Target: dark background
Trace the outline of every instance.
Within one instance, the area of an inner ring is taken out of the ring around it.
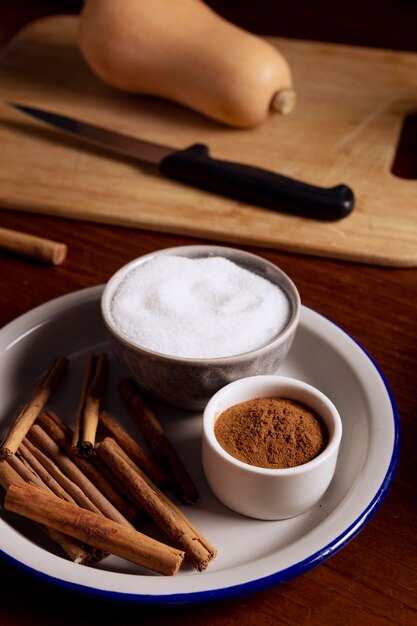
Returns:
[[[206,0],[206,3],[224,17],[248,30],[266,35],[293,37],[366,46],[408,50],[417,50],[417,2],[413,0],[335,0],[291,0],[283,3],[278,0]],[[82,6],[82,2],[78,0],[16,0],[9,2],[3,0],[0,7],[0,43],[12,32],[34,17],[56,13],[78,13]]]

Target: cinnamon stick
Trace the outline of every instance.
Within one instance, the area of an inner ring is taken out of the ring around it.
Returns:
[[[42,380],[35,388],[30,396],[28,401],[17,416],[9,432],[4,440],[0,449],[0,461],[10,458],[16,451],[32,425],[48,400],[51,394],[58,384],[67,368],[69,360],[65,357],[58,357],[53,363],[46,375]]]
[[[72,439],[72,432],[60,419],[56,413],[51,412],[41,413],[38,419],[38,423],[49,436],[73,461],[79,468],[129,522],[139,519],[143,513],[143,509],[135,504],[124,495],[126,490],[122,483],[117,479],[118,486],[112,475],[112,481],[106,477],[109,473],[108,468],[100,459],[95,456],[89,457],[82,457],[78,455],[73,455],[71,443]]]
[[[45,484],[33,468],[28,465],[26,461],[17,455],[13,455],[8,461],[10,466],[24,481],[32,483],[38,486],[43,488],[47,488]]]
[[[183,502],[189,504],[194,503],[198,500],[199,494],[198,490],[155,414],[142,397],[137,386],[132,379],[124,379],[118,384],[118,389],[132,416],[150,449],[154,455],[168,473],[172,479],[178,496]]]
[[[135,440],[126,433],[120,425],[116,423],[106,411],[100,412],[100,424],[109,436],[116,440],[119,445],[134,462],[137,466],[141,468],[157,486],[163,486],[167,484],[169,480],[168,476],[164,469],[157,463],[154,460]]]
[[[82,443],[83,419],[83,412],[90,382],[94,374],[95,360],[96,358],[94,354],[91,354],[88,359],[85,369],[84,374],[77,411],[72,443],[72,450],[73,454],[78,454],[83,451]]]
[[[47,524],[56,530],[91,544],[101,550],[109,552],[162,574],[169,575],[176,575],[184,557],[184,552],[157,541],[131,528],[126,527],[118,523],[59,499],[41,489],[29,484],[13,484],[8,488],[4,504],[6,509],[43,524]]]
[[[30,429],[29,438],[45,451],[64,473],[85,495],[90,502],[105,516],[123,525],[130,527],[132,526],[128,520],[122,515],[73,462],[46,433],[37,423]],[[60,480],[56,475],[58,482]]]
[[[42,525],[41,527],[50,538],[52,540],[60,546],[61,548],[74,563],[84,565],[88,565],[94,561],[100,561],[107,556],[106,552],[99,550],[92,549],[78,540],[63,533],[49,526]]]
[[[4,228],[0,228],[0,248],[7,251],[14,252],[55,265],[60,265],[65,260],[68,250],[66,244],[30,234]]]
[[[93,354],[89,358],[85,372],[77,413],[72,445],[74,454],[91,455],[94,449],[96,434],[99,418],[99,412],[103,394],[107,367],[107,357],[106,353],[101,353],[97,356]]]
[[[15,469],[11,467],[11,465],[7,462],[3,462],[5,463],[0,464],[0,484],[4,490],[7,490],[9,486],[13,483],[23,483],[24,480]]]
[[[26,462],[36,473],[46,486],[56,495],[68,501],[76,502],[71,496],[54,477],[53,472],[50,471],[50,460],[26,438],[19,447],[17,454],[21,456]],[[59,472],[59,467],[55,469]]]
[[[62,471],[58,465],[41,450],[37,449],[32,443],[32,451],[35,458],[44,468],[47,474],[58,483],[61,488],[59,496],[65,500],[73,503],[77,503],[80,507],[99,513],[101,513],[100,509],[92,502],[80,487],[67,476]],[[51,491],[58,495],[55,491],[50,481],[47,485]]]
[[[216,555],[216,551],[200,533],[196,533],[193,527],[179,510],[150,480],[126,455],[117,443],[112,438],[107,438],[97,446],[97,452],[109,465],[113,470],[126,484],[137,501],[143,506],[171,540],[175,542],[187,555],[196,569],[201,572],[207,567],[209,563]]]
[[[176,506],[164,492],[158,490],[159,497],[166,506],[175,512],[175,515],[180,518],[197,538],[209,554],[209,561],[217,556],[217,550],[207,539],[198,528],[194,526],[184,513]],[[134,463],[126,454],[123,450],[119,449],[118,452],[135,471],[139,468]],[[152,482],[148,480],[148,484],[152,487]],[[147,479],[146,475],[144,479]]]
[[[85,565],[89,564],[93,559],[91,552],[78,541],[54,529],[44,525],[40,525],[41,530],[48,535],[51,540],[61,547],[61,548],[73,562]],[[0,464],[0,484],[6,492],[11,484],[24,484],[25,480],[21,476],[7,461]]]

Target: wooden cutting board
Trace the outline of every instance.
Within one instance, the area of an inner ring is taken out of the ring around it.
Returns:
[[[277,213],[233,201],[165,180],[152,170],[127,159],[118,159],[59,134],[0,105],[0,206],[79,219],[203,237],[219,241],[239,243],[397,267],[417,266],[417,181],[397,178],[390,172],[405,115],[417,109],[417,54],[281,39],[271,40],[287,57],[293,69],[298,98],[297,109],[289,116],[276,115],[254,130],[229,129],[183,107],[154,98],[123,94],[101,84],[84,64],[77,47],[77,17],[58,16],[33,23],[8,45],[0,57],[0,87],[2,98],[62,112],[136,136],[181,148],[199,142],[208,144],[213,157],[250,163],[324,187],[344,183],[353,187],[357,200],[353,215],[338,222],[324,223]]]

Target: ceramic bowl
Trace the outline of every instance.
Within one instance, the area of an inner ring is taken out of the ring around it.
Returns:
[[[202,245],[178,247],[161,250],[138,258],[124,266],[112,276],[106,285],[101,299],[101,310],[111,346],[117,358],[129,374],[143,390],[160,400],[179,408],[190,410],[199,410],[203,408],[214,393],[230,381],[260,373],[275,373],[290,349],[299,322],[300,310],[300,298],[296,287],[287,275],[275,265],[258,256],[236,249],[219,246]],[[112,299],[118,287],[128,273],[138,266],[160,255],[176,255],[197,258],[212,256],[223,257],[267,279],[281,288],[287,295],[290,305],[290,317],[284,329],[265,346],[239,355],[216,358],[190,358],[176,357],[152,351],[132,342],[121,333],[112,318]]]
[[[334,474],[342,435],[342,425],[340,416],[334,404],[319,390],[301,381],[287,377],[262,375],[235,381],[218,391],[205,407],[203,422],[202,461],[206,479],[213,493],[224,505],[241,514],[258,519],[271,520],[290,518],[302,514],[319,502],[329,486]],[[214,433],[214,424],[221,413],[235,404],[263,397],[280,397],[298,401],[316,412],[323,420],[328,432],[328,441],[326,447],[314,459],[296,467],[281,469],[270,469],[253,466],[236,459],[221,447]]]

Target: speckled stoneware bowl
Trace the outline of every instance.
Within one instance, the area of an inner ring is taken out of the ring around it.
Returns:
[[[296,287],[287,275],[275,265],[255,255],[236,249],[219,246],[204,245],[176,247],[158,251],[138,258],[124,266],[111,277],[104,290],[101,302],[102,314],[112,348],[118,360],[142,389],[158,399],[174,406],[188,410],[198,410],[203,408],[214,393],[227,384],[237,379],[258,374],[270,374],[276,372],[290,348],[299,322],[300,310],[300,298]],[[265,346],[239,355],[217,358],[191,358],[175,357],[145,349],[127,339],[117,328],[111,315],[111,302],[116,290],[127,274],[140,265],[159,255],[171,255],[198,258],[213,256],[223,257],[260,276],[279,286],[287,295],[290,305],[290,316],[287,324],[283,330]]]

